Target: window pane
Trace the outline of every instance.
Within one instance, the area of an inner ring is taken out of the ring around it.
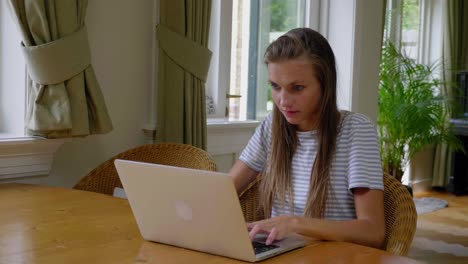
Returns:
[[[230,88],[227,95],[228,101],[228,105],[227,116],[231,119],[241,120],[246,118],[246,102],[248,70],[248,59],[250,28],[250,0],[233,0],[233,7],[232,35],[231,44],[231,59]]]
[[[6,1],[0,1],[0,138],[24,136],[24,117],[25,95],[25,63],[20,48],[21,38],[17,28],[7,11]]]
[[[228,117],[232,119],[262,119],[272,108],[271,93],[268,85],[266,68],[263,62],[263,54],[266,48],[272,41],[292,28],[304,26],[305,6],[305,0],[234,0],[233,5],[233,16],[231,52],[231,80],[228,98],[229,111]]]
[[[390,40],[395,44],[400,47],[402,51],[408,55],[409,57],[417,60],[419,51],[420,17],[420,0],[389,0],[387,3],[386,19],[384,31],[385,40]]]
[[[401,47],[404,51],[410,58],[417,59],[418,57],[419,36],[420,16],[419,0],[404,0],[403,3],[402,28],[402,38]]]

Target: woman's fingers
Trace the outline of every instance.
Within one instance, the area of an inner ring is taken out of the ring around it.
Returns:
[[[258,222],[254,223],[250,223],[251,225],[247,227],[250,228],[251,228],[249,232],[249,236],[251,240],[253,240],[256,234],[263,233],[269,234],[269,230],[265,228],[262,222]]]
[[[273,243],[276,239],[276,236],[277,238],[279,232],[278,231],[275,227],[273,227],[270,232],[265,243],[267,245],[269,245]]]
[[[253,228],[256,224],[256,222],[248,222],[247,221],[246,226],[249,230]]]
[[[249,236],[252,241],[253,239],[258,232],[259,232],[259,228],[258,225],[254,225],[251,229],[249,233]]]
[[[250,239],[253,240],[256,234],[263,233],[268,235],[266,242],[267,246],[277,240],[283,239],[288,233],[287,218],[281,217],[277,217],[261,221],[249,223],[246,223],[247,228],[250,230],[249,233]]]

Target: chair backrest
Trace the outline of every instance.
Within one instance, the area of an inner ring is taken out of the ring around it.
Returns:
[[[94,169],[77,183],[73,188],[83,190],[112,195],[115,187],[123,188],[117,173],[114,163],[114,159],[120,159],[145,162],[173,166],[190,168],[203,170],[216,171],[216,164],[207,152],[191,145],[175,143],[162,143],[158,144],[148,144],[131,149],[121,153],[104,162]]]
[[[265,219],[265,217],[262,210],[260,210],[259,203],[260,197],[259,186],[258,182],[259,182],[262,176],[258,175],[256,178],[239,196],[241,206],[244,216],[246,222],[252,222]]]
[[[414,202],[408,190],[396,179],[392,175],[384,174],[384,200],[385,222],[386,229],[385,234],[385,240],[382,249],[397,255],[407,256],[416,229],[417,215]],[[263,211],[259,209],[259,199],[258,182],[261,177],[259,176],[256,181],[250,184],[240,195],[241,206],[243,211],[246,222],[258,221],[264,219]]]
[[[412,197],[408,189],[404,186],[394,177],[385,173],[384,176],[384,204],[385,214],[386,232],[384,246],[385,250],[394,254],[406,256],[409,250],[416,230],[417,216],[415,205]]]

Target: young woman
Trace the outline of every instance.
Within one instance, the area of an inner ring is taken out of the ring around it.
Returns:
[[[239,158],[230,171],[239,194],[259,175],[263,175],[260,183],[261,207],[268,219],[261,221],[247,224],[252,239],[257,233],[268,233],[267,244],[294,233],[313,238],[325,240],[346,241],[379,248],[383,244],[385,229],[383,202],[383,178],[377,133],[373,124],[365,115],[337,110],[336,97],[336,70],[334,54],[327,40],[316,31],[306,28],[298,28],[290,31],[273,42],[267,49],[264,57],[268,72],[274,104],[273,110],[259,126]]]

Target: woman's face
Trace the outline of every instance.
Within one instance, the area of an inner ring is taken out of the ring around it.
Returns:
[[[289,123],[296,125],[299,131],[309,131],[317,128],[319,117],[319,105],[322,95],[320,84],[315,76],[313,67],[306,57],[304,56],[295,59],[278,62],[268,64],[268,70],[269,80],[271,87],[273,100],[275,104]]]

